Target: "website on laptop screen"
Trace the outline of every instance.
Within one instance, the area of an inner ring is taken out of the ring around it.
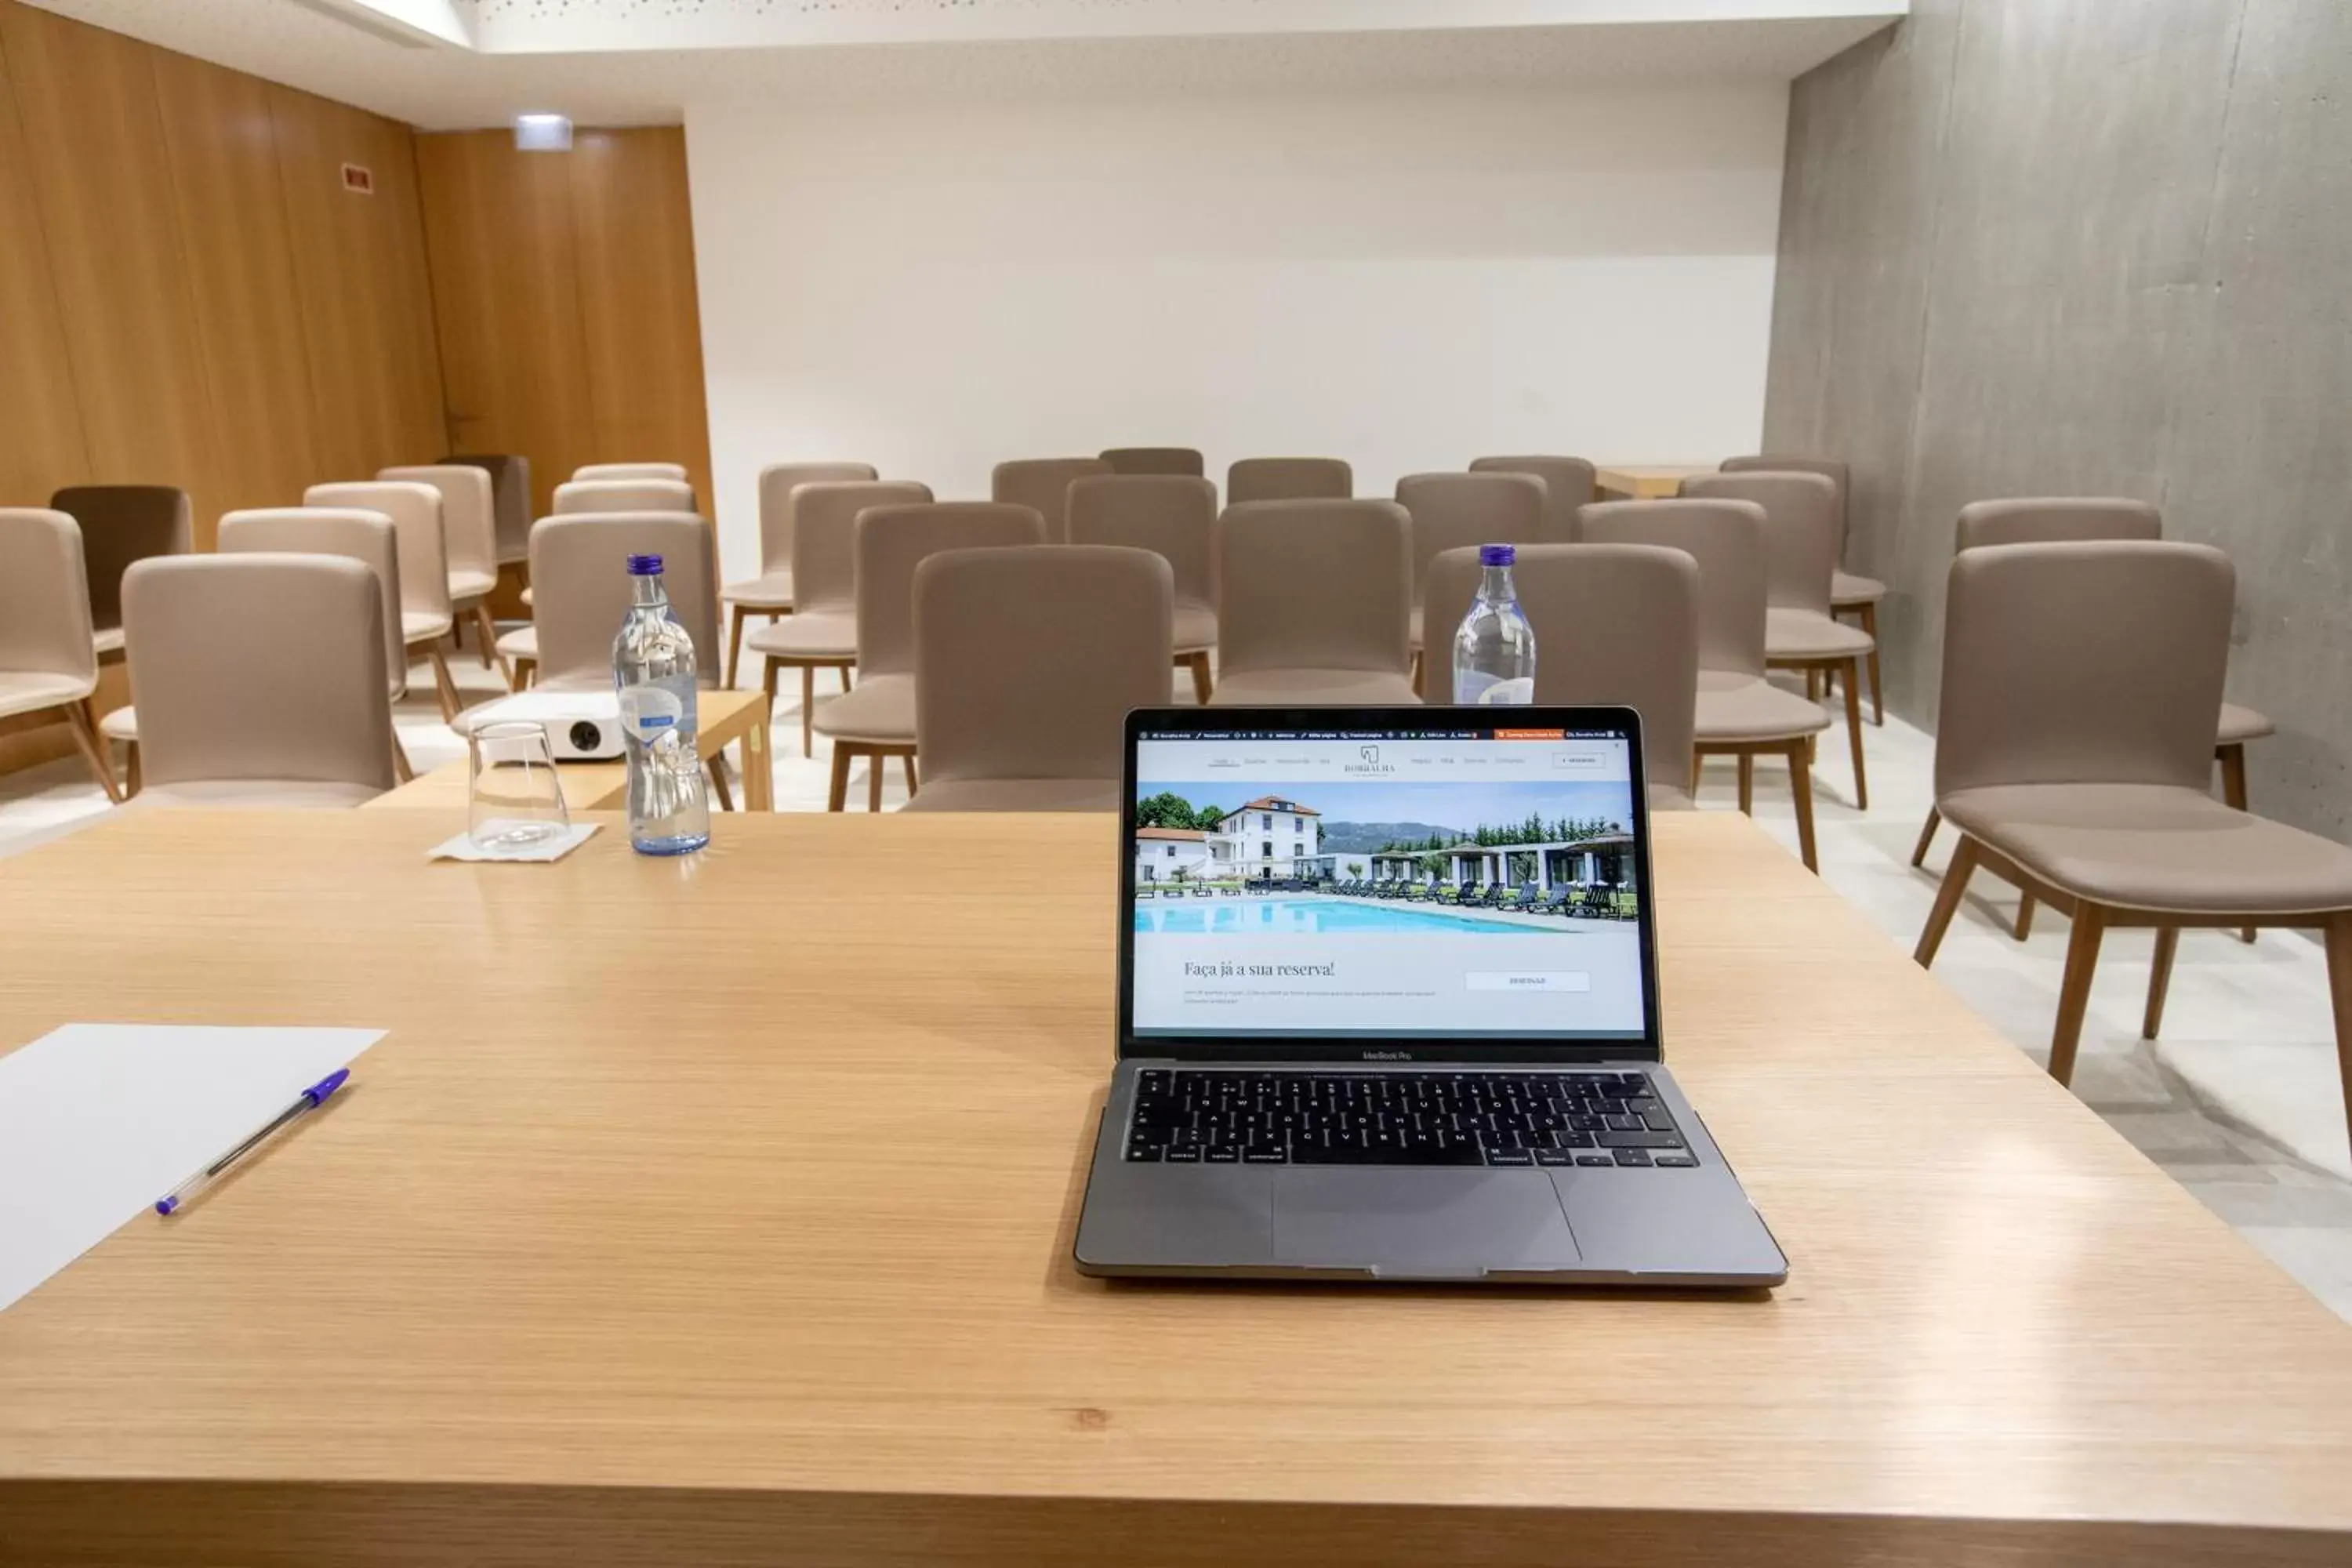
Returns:
[[[1629,744],[1622,735],[1543,729],[1355,735],[1234,732],[1139,737],[1132,840],[1132,1029],[1135,1036],[1285,1037],[1360,1036],[1584,1039],[1644,1037]]]

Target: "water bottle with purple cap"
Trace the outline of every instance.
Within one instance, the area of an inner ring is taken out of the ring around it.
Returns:
[[[1457,631],[1454,647],[1454,702],[1465,705],[1529,704],[1534,700],[1536,647],[1532,630],[1517,602],[1512,574],[1517,552],[1510,544],[1491,544],[1479,547],[1483,576],[1475,602]]]
[[[626,562],[635,596],[614,644],[614,670],[627,763],[626,819],[633,847],[646,855],[679,855],[700,849],[709,842],[709,809],[698,749],[697,658],[691,637],[672,610],[663,579],[663,559],[657,555],[631,555]]]

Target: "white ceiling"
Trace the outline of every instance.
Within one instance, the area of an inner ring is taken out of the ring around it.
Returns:
[[[1277,87],[1308,90],[1474,82],[1499,86],[1690,78],[1793,78],[1885,25],[1906,10],[1906,0],[30,0],[44,8],[435,130],[500,126],[523,110],[562,111],[583,124],[677,123],[688,103],[866,101],[898,93],[929,98],[1202,95]],[[475,47],[444,40],[470,32]]]

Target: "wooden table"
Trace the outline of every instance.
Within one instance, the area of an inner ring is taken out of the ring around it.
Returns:
[[[1645,500],[1670,498],[1677,495],[1682,480],[1694,476],[1717,471],[1712,465],[1615,465],[1596,469],[1596,486],[1605,499],[1621,500],[1626,499]]]
[[[171,1226],[136,1220],[0,1317],[0,1558],[32,1563],[1346,1564],[2346,1563],[2352,1535],[2352,1333],[1739,816],[1680,813],[1657,819],[1670,1059],[1793,1260],[1786,1288],[1747,1297],[1118,1285],[1079,1278],[1068,1252],[1111,1047],[1114,826],[1104,817],[733,816],[702,856],[650,860],[607,833],[555,866],[425,865],[444,826],[402,811],[274,816],[153,811],[0,862],[0,1041],[12,1047],[71,1019],[387,1026],[334,1105]]]
[[[772,772],[769,749],[770,707],[761,691],[716,689],[702,690],[698,699],[698,752],[706,762],[739,740],[743,747],[744,808],[750,811],[772,811]],[[464,811],[468,804],[469,764],[462,758],[435,769],[367,803],[366,808],[415,808]],[[621,808],[626,797],[625,764],[614,763],[562,763],[557,770],[569,810],[576,812]]]

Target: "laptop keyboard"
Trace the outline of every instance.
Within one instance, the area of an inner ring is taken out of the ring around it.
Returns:
[[[1185,1163],[1693,1167],[1697,1163],[1645,1075],[1636,1072],[1419,1072],[1381,1073],[1153,1069],[1141,1072],[1124,1156],[1130,1162]]]

